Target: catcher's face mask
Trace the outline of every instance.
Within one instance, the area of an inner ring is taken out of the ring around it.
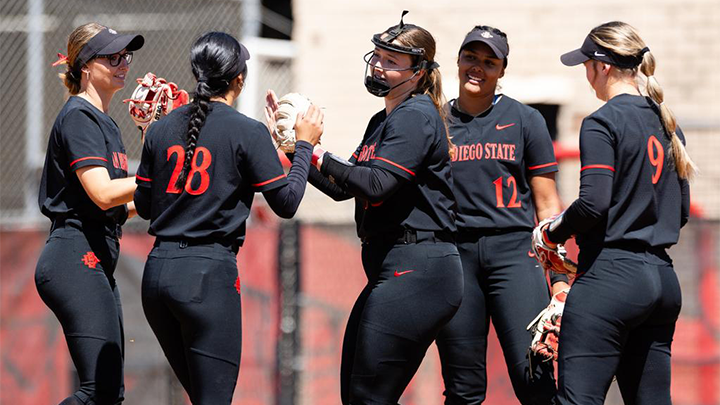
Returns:
[[[374,49],[363,57],[366,64],[365,73],[365,85],[367,90],[372,94],[379,97],[384,97],[388,95],[391,90],[411,80],[423,70],[430,70],[440,66],[434,62],[428,66],[428,60],[423,60],[418,64],[405,68],[394,68],[382,67],[382,71],[405,71],[412,70],[414,73],[411,77],[391,87],[387,81],[374,75],[375,66],[377,61]],[[409,24],[404,24],[403,17],[409,12],[405,9],[402,14],[400,23],[383,33],[375,34],[372,39],[373,44],[378,48],[389,51],[405,54],[412,56],[414,60],[421,60],[425,53],[424,48],[418,48],[405,46],[392,42],[403,33],[417,27],[415,25]]]

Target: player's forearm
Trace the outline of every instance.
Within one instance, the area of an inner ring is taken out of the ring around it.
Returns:
[[[105,202],[107,206],[107,209],[120,205],[130,203],[133,199],[133,195],[136,188],[136,180],[134,176],[132,177],[111,180],[102,190],[98,195],[98,199]]]
[[[104,211],[117,206],[128,203],[133,200],[133,194],[136,188],[135,177],[126,177],[128,178],[111,180],[103,185],[94,187],[91,192],[88,192],[88,195],[93,202]]]
[[[684,179],[681,182],[681,228],[687,223],[689,219],[690,205],[690,193],[689,182]]]
[[[540,221],[562,212],[562,203],[557,191],[555,179],[555,173],[547,173],[545,174],[537,175],[530,178],[529,183],[538,221]]]
[[[304,195],[306,187],[310,165],[310,160],[312,153],[312,144],[303,141],[296,143],[296,148],[292,166],[288,175],[288,183],[282,187],[270,190],[263,193],[271,209],[279,216],[283,218],[291,218],[295,215]]]
[[[134,198],[133,202],[137,215],[144,219],[149,220],[151,217],[151,191],[150,187],[138,186],[134,194]]]
[[[137,210],[133,201],[132,201],[128,203],[127,202],[128,216],[127,220],[137,215]]]
[[[339,186],[332,182],[315,168],[311,167],[308,180],[314,187],[336,201],[344,201],[355,197],[348,193]]]
[[[594,227],[602,218],[606,216],[610,206],[612,195],[612,189],[613,177],[604,175],[587,175],[582,177],[579,196],[564,213],[562,219],[556,227],[550,227],[547,234],[550,241],[556,243],[562,243],[573,235],[586,232]]]
[[[118,179],[110,179],[107,169],[100,166],[90,166],[81,168],[77,170],[77,175],[84,189],[92,201],[102,210],[106,210],[129,202],[133,200],[133,196],[136,186],[135,177],[122,178]]]
[[[378,167],[366,167],[356,166],[348,162],[326,155],[323,160],[322,170],[323,174],[334,177],[336,183],[356,197],[375,203],[381,202],[393,194],[402,185],[402,181],[390,172]]]

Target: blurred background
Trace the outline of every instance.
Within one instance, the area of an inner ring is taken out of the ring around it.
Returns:
[[[683,230],[679,244],[670,250],[683,288],[683,308],[673,347],[673,401],[679,405],[720,405],[720,101],[720,2],[716,0],[651,0],[590,2],[578,0],[507,0],[502,2],[377,0],[354,1],[328,0],[3,0],[0,4],[0,298],[0,404],[54,404],[75,390],[76,378],[58,321],[39,299],[34,283],[34,268],[51,224],[37,209],[37,193],[50,127],[68,96],[52,65],[58,52],[66,53],[67,35],[77,26],[93,20],[122,32],[143,33],[147,43],[136,53],[128,78],[141,77],[149,70],[191,92],[195,88],[189,66],[189,48],[201,33],[218,29],[235,35],[251,52],[248,82],[236,108],[248,116],[261,120],[265,91],[271,87],[280,95],[292,91],[304,93],[325,109],[324,148],[346,157],[356,148],[371,115],[384,107],[381,100],[368,94],[363,85],[363,55],[372,49],[371,36],[398,22],[402,9],[410,10],[404,21],[426,27],[436,38],[445,92],[449,100],[457,94],[456,56],[463,37],[475,24],[495,25],[509,35],[510,56],[501,91],[540,110],[556,142],[556,154],[560,162],[559,188],[566,205],[576,199],[579,181],[578,135],[581,119],[601,105],[586,82],[583,67],[567,68],[559,63],[560,54],[578,47],[591,28],[609,20],[622,20],[636,27],[658,61],[656,76],[687,137],[689,152],[702,169],[692,185],[693,220]],[[339,366],[342,335],[349,310],[365,282],[352,217],[352,202],[335,203],[310,187],[294,221],[277,220],[258,194],[246,241],[238,257],[243,303],[243,359],[234,404],[322,405],[339,403]],[[126,403],[171,405],[188,403],[144,318],[140,302],[140,282],[145,258],[152,245],[145,220],[131,219],[125,227],[117,276],[122,293],[126,333]],[[401,400],[404,405],[442,404],[442,386],[436,349],[432,345],[417,376]],[[488,352],[488,404],[516,404],[496,339],[491,337]],[[139,161],[140,139],[121,100],[130,96],[136,84],[129,78],[126,88],[117,94],[109,113],[121,128],[133,174]],[[616,389],[611,389],[606,404],[622,404]]]

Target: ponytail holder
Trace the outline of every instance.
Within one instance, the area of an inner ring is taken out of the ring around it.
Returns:
[[[640,54],[641,56],[648,52],[650,52],[650,49],[647,47],[643,47],[645,48],[641,49]]]
[[[58,60],[53,63],[52,64],[51,66],[55,67],[62,64],[69,64],[68,57],[64,55],[61,53],[57,53]]]
[[[228,81],[224,79],[210,78],[203,76],[199,76],[197,80],[199,82],[201,82],[206,83],[212,87],[212,86],[210,82],[215,82],[215,85],[219,83],[225,86],[229,86],[229,81]]]

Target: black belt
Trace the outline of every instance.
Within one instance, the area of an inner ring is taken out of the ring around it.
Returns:
[[[225,241],[208,238],[191,239],[173,238],[163,238],[157,237],[154,243],[154,247],[176,247],[183,249],[193,246],[219,246],[228,249],[237,254],[239,250],[239,243],[235,241]]]
[[[501,235],[517,232],[532,232],[532,228],[520,227],[510,227],[506,228],[459,228],[457,238],[458,242],[467,242],[476,241],[483,237]]]
[[[637,253],[648,252],[656,254],[661,254],[665,252],[668,246],[650,246],[643,242],[639,241],[616,241],[614,242],[605,243],[603,247],[623,250]]]
[[[428,241],[435,242],[440,242],[455,243],[455,237],[451,232],[445,231],[423,231],[411,229],[405,229],[401,234],[393,233],[381,234],[360,238],[364,244],[373,243],[411,244],[414,244]]]
[[[118,239],[122,239],[122,226],[115,222],[102,222],[95,220],[89,220],[87,219],[58,217],[53,220],[50,232],[56,229],[63,228],[69,226],[84,232],[100,232],[114,237]]]

